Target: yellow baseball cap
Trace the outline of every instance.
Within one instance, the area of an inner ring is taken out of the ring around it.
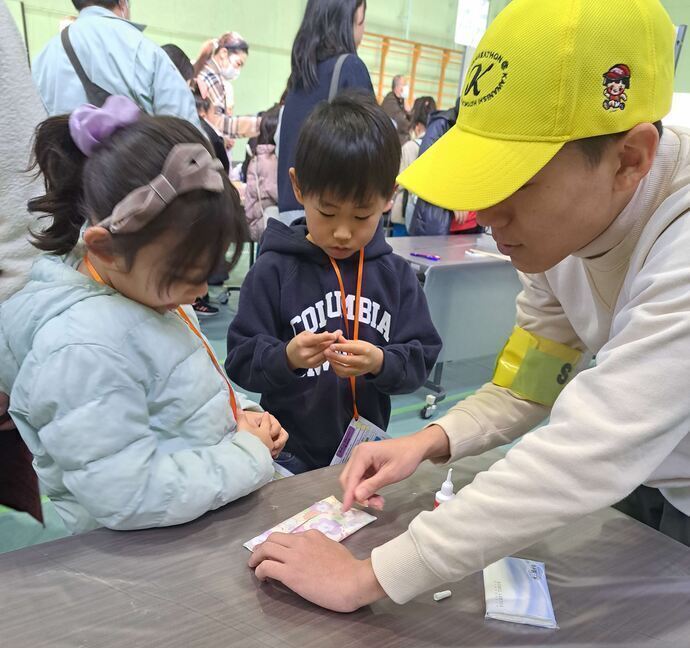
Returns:
[[[466,77],[457,124],[397,177],[399,183],[428,202],[453,210],[482,210],[503,201],[536,175],[568,141],[626,131],[641,123],[658,121],[670,111],[673,92],[675,29],[660,0],[513,0],[489,27],[478,46]]]

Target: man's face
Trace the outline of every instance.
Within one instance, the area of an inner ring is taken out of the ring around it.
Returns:
[[[617,166],[614,158],[607,155],[597,167],[592,167],[575,143],[565,146],[542,170],[514,194],[499,204],[476,213],[478,223],[491,229],[500,251],[510,257],[513,264],[518,270],[529,273],[537,273],[552,268],[571,254],[580,250],[604,232],[617,216],[619,211],[614,193],[614,183]]]
[[[116,13],[123,18],[127,20],[131,20],[131,12],[129,0],[120,0],[119,4],[115,12]]]
[[[394,93],[398,98],[401,98],[403,94],[403,90],[407,82],[406,78],[402,76],[397,82],[395,86]]]

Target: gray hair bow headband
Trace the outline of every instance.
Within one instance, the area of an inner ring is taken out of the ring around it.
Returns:
[[[213,158],[203,144],[177,144],[168,155],[162,173],[145,186],[134,190],[115,207],[111,215],[98,224],[114,233],[129,233],[139,231],[163,211],[176,197],[198,189],[219,193],[224,191],[222,162]],[[86,157],[91,157],[119,130],[138,122],[142,114],[139,108],[130,98],[122,96],[110,96],[101,108],[88,104],[78,107],[69,117],[69,128],[72,139]]]
[[[118,203],[110,216],[97,224],[113,233],[131,233],[141,230],[166,209],[177,197],[195,190],[203,190],[216,193],[224,192],[223,169],[221,162],[213,158],[203,144],[177,144],[168,155],[161,174],[146,185],[134,190]]]

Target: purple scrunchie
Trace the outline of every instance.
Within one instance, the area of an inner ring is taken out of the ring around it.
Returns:
[[[141,115],[141,109],[128,97],[115,95],[108,98],[101,109],[89,104],[82,105],[73,111],[69,119],[69,127],[71,136],[76,145],[86,157],[90,157],[110,136],[119,129],[137,122]]]

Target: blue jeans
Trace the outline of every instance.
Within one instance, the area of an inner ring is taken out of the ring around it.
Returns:
[[[312,470],[307,464],[294,454],[283,450],[275,460],[276,463],[296,475],[304,473]]]
[[[402,237],[409,236],[406,228],[404,224],[393,223],[392,228],[391,237]]]

